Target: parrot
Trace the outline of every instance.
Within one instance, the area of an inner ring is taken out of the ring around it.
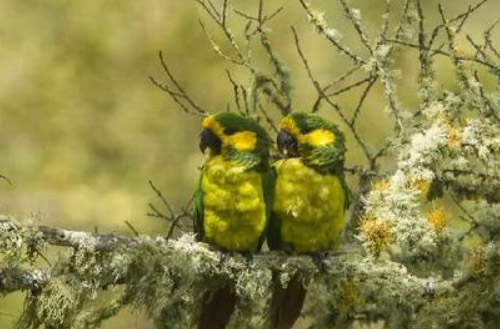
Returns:
[[[272,165],[276,171],[276,178],[270,227],[268,233],[268,244],[271,250],[283,250],[300,254],[310,254],[316,257],[322,253],[337,247],[340,242],[340,236],[345,224],[345,215],[348,205],[348,190],[344,177],[345,137],[335,124],[328,121],[313,113],[301,112],[293,112],[280,120],[277,141],[278,150],[284,157]],[[287,288],[283,288],[276,278],[271,305],[271,320],[273,329],[291,328],[300,315],[306,292],[298,274],[291,278]]]
[[[273,187],[273,176],[269,162],[271,141],[266,131],[255,120],[229,112],[219,112],[203,119],[199,147],[203,154],[209,148],[208,158],[202,168],[198,186],[195,192],[193,222],[197,241],[202,241],[214,246],[223,252],[234,251],[251,254],[260,250],[266,237],[272,203]],[[208,293],[203,297],[200,317],[198,323],[198,328],[225,328],[234,309],[237,299],[231,285]]]

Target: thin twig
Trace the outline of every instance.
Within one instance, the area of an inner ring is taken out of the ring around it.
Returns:
[[[461,19],[466,19],[461,21],[462,27],[465,22],[470,16],[470,14],[471,14],[480,8],[487,2],[490,0],[481,0],[475,5],[471,7],[469,5],[468,10],[448,20],[448,24],[453,23]],[[428,44],[428,48],[432,48],[432,46],[438,35],[439,31],[446,27],[446,23],[444,22],[440,24],[439,24],[434,28],[430,38],[430,40]]]
[[[296,48],[309,77],[316,90],[321,97],[325,99],[328,104],[333,107],[342,120],[349,128],[354,137],[358,144],[361,148],[368,162],[372,162],[372,158],[367,146],[361,138],[355,128],[350,122],[337,104],[331,101],[328,96],[324,93],[323,89],[318,81],[314,77],[307,60],[301,48],[300,43],[297,32],[293,26],[291,28],[294,37]]]
[[[226,69],[226,73],[229,80],[233,88],[233,91],[235,103],[239,113],[245,114],[244,113],[241,108],[240,103],[240,98],[239,87],[231,75],[230,71]]]
[[[379,76],[375,76],[373,77],[372,77],[369,83],[365,89],[364,90],[354,111],[353,116],[351,120],[350,125],[354,126],[359,115],[362,106],[371,89],[377,80]]]
[[[328,97],[332,97],[340,95],[356,87],[360,86],[373,80],[373,75],[372,77],[371,75],[367,77],[357,81],[352,84],[335,91],[325,95]]]
[[[360,38],[362,43],[373,57],[374,53],[372,46],[371,46],[358,18],[354,15],[353,11],[354,9],[352,7],[347,4],[345,0],[339,0],[344,10],[344,12],[351,23],[352,23]]]
[[[150,186],[163,203],[166,207],[172,217],[174,216],[174,212],[172,207],[171,207],[169,203],[163,195],[161,191],[157,188],[151,180],[149,182]]]
[[[150,76],[149,78],[152,83],[163,91],[167,92],[170,96],[186,113],[200,115],[204,116],[208,113],[195,103],[192,99],[186,92],[174,76],[170,70],[163,57],[163,54],[160,50],[159,55],[160,62],[164,71],[167,75],[169,82],[178,90],[176,91],[169,88],[166,84],[164,85],[160,83],[154,78]],[[194,111],[188,108],[185,104],[180,101],[182,98]]]
[[[126,221],[123,222],[127,225],[127,226],[134,234],[135,236],[139,236],[140,234],[130,222],[126,220]]]
[[[8,182],[10,186],[11,184],[11,186],[13,185],[12,182],[8,179],[9,178],[5,176],[0,174],[0,179],[2,179]]]
[[[334,38],[330,34],[325,31],[323,27],[319,25],[314,25],[320,34],[326,37],[328,41],[336,47],[339,52],[349,57],[354,63],[358,65],[362,65],[366,63],[364,59],[354,54],[353,52],[342,45]],[[299,0],[299,1],[308,14],[309,17],[311,18],[315,17],[313,12],[310,8],[308,3],[304,0]]]

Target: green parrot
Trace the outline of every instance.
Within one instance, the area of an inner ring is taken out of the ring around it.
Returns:
[[[273,177],[269,163],[269,154],[270,140],[267,133],[256,121],[228,112],[222,112],[209,116],[203,120],[199,147],[203,153],[209,148],[208,158],[201,171],[201,175],[194,199],[194,228],[198,240],[206,242],[223,251],[237,251],[249,254],[259,251],[265,239],[271,208],[273,189]],[[203,299],[198,328],[224,328],[229,320],[235,306],[236,300],[232,287],[224,287],[206,295]]]
[[[301,254],[308,253],[315,255],[337,247],[340,241],[340,236],[345,224],[345,215],[348,203],[348,191],[344,178],[345,141],[343,133],[332,123],[312,113],[295,112],[282,119],[277,139],[278,149],[285,158],[273,163],[277,174],[268,241],[270,248],[276,250],[284,250]],[[295,276],[291,280],[287,288],[283,289],[279,283],[275,285],[271,314],[272,328],[277,329],[291,328],[300,314],[306,293],[299,276]]]

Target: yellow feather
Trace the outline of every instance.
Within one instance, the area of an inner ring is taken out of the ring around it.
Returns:
[[[279,160],[274,165],[278,174],[274,199],[273,210],[281,221],[281,241],[285,244],[291,245],[296,252],[303,253],[332,249],[339,243],[339,235],[345,224],[345,193],[338,177],[334,175],[323,175],[304,165],[300,159]]]
[[[288,132],[293,136],[297,139],[300,135],[300,130],[293,119],[289,117],[284,117],[280,122],[280,128]]]
[[[299,140],[301,143],[305,143],[313,146],[316,147],[324,146],[335,142],[335,137],[334,133],[328,130],[322,129],[317,129],[307,134],[300,136]]]
[[[231,135],[227,135],[224,133],[224,129],[219,122],[215,120],[213,116],[211,116],[204,119],[202,123],[202,127],[210,130],[222,141],[224,146],[232,145],[236,150],[243,151],[253,151],[257,143],[257,137],[255,132],[249,131],[243,131],[235,133]]]
[[[222,139],[224,135],[224,129],[220,124],[220,123],[215,120],[213,116],[209,116],[204,119],[202,123],[202,127],[210,130],[220,138]]]
[[[231,144],[236,150],[243,151],[250,151],[254,150],[257,142],[257,138],[255,133],[251,131],[241,131],[228,136],[226,136],[226,140],[227,144]]]
[[[222,156],[214,156],[209,159],[204,167],[201,187],[204,194],[203,206],[204,212],[204,228],[206,241],[228,250],[253,251],[257,248],[259,239],[264,231],[266,223],[266,212],[262,187],[262,179],[260,173],[245,170],[245,167],[241,166],[234,162],[224,160]]]

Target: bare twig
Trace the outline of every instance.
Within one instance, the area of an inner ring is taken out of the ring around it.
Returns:
[[[464,12],[448,20],[448,24],[453,23],[459,20],[463,21],[459,24],[464,25],[466,20],[470,17],[471,14],[480,8],[487,2],[490,0],[482,0],[477,3],[477,4],[473,6],[469,6],[468,9]],[[432,49],[432,46],[438,35],[441,30],[446,27],[446,23],[444,22],[440,24],[439,24],[434,28],[432,33],[427,47]]]
[[[301,48],[299,39],[296,31],[294,27],[291,27],[295,42],[296,47],[303,64],[311,81],[319,95],[324,99],[325,99],[328,104],[333,107],[342,120],[349,128],[354,137],[358,144],[361,148],[368,161],[368,162],[372,162],[372,158],[367,146],[361,138],[355,128],[347,118],[338,105],[330,100],[328,96],[324,93],[323,89],[318,81],[314,77],[310,68],[307,60]]]
[[[13,185],[12,182],[8,179],[9,178],[5,176],[0,174],[0,179],[2,179],[8,182],[10,186],[11,184],[11,186]]]
[[[370,82],[373,80],[373,75],[372,77],[371,75],[367,77],[357,81],[351,84],[336,91],[326,94],[327,97],[332,97],[337,96],[349,91],[354,88]]]
[[[163,204],[167,209],[169,213],[169,215],[173,217],[174,216],[174,212],[172,207],[171,207],[169,203],[163,195],[161,191],[157,188],[151,180],[149,182],[150,186],[156,194]]]
[[[315,24],[315,26],[319,33],[327,38],[328,41],[332,43],[339,52],[349,57],[354,63],[358,65],[362,65],[366,63],[364,59],[356,55],[350,50],[342,45],[334,38],[330,34],[326,32],[323,26]],[[315,13],[311,10],[308,3],[304,0],[299,0],[301,4],[308,14],[309,18],[312,19],[315,17]]]
[[[231,75],[230,71],[228,70],[226,70],[227,76],[233,88],[233,92],[234,96],[235,104],[237,108],[238,112],[242,113],[240,114],[245,114],[245,113],[242,109],[240,103],[240,99],[239,86],[235,81]],[[247,115],[249,114],[247,113],[246,113]]]
[[[166,237],[167,240],[173,237],[174,232],[176,228],[182,231],[180,223],[182,220],[187,218],[192,219],[191,210],[193,200],[194,196],[189,200],[186,206],[182,208],[180,213],[176,214],[170,204],[163,195],[161,191],[154,185],[152,181],[148,181],[151,187],[155,193],[167,210],[169,214],[166,214],[159,210],[150,202],[148,205],[151,211],[147,215],[151,217],[164,219],[170,223],[170,225]]]
[[[279,86],[278,90],[282,99],[279,102],[275,96],[272,101],[278,106],[283,116],[285,116],[291,112],[291,97],[290,92],[292,88],[290,84],[290,79],[288,69],[284,65],[277,55],[270,43],[266,32],[264,29],[265,20],[264,22],[263,9],[264,5],[263,0],[259,0],[258,13],[258,30],[262,46],[268,55],[269,59],[275,70],[279,82]]]
[[[127,226],[134,234],[135,236],[139,236],[140,235],[139,233],[132,224],[128,221],[124,221],[124,222]]]
[[[365,100],[371,89],[377,80],[379,78],[377,76],[373,77],[372,77],[367,86],[364,90],[362,94],[354,111],[351,121],[350,120],[350,125],[354,126],[359,115],[361,108],[362,107]]]
[[[357,10],[348,5],[345,0],[339,0],[344,10],[344,12],[351,23],[352,23],[360,38],[362,43],[373,57],[374,51],[373,53],[373,48],[370,44],[359,19],[355,14],[354,11]]]
[[[171,72],[169,68],[164,59],[162,52],[160,50],[159,55],[159,59],[164,71],[167,75],[169,82],[178,90],[176,91],[169,88],[167,84],[162,84],[154,78],[150,76],[150,81],[156,86],[162,90],[168,93],[173,100],[187,113],[192,114],[205,116],[208,113],[195,103],[192,98],[188,95],[180,84]],[[184,104],[181,100],[185,101],[188,104]],[[186,106],[189,105],[190,107]]]

